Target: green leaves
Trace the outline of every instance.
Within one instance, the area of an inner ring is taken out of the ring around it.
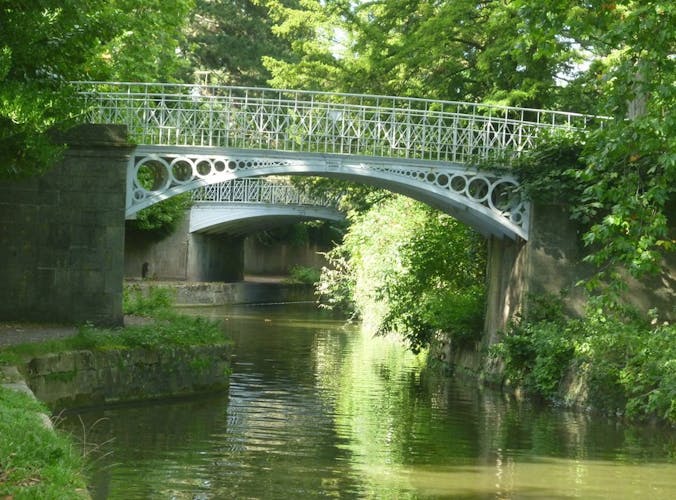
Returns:
[[[275,36],[272,32],[272,22],[264,1],[254,0],[197,0],[191,16],[185,53],[190,57],[193,69],[209,72],[209,83],[246,86],[267,86],[271,74],[263,64],[263,59],[273,57],[282,61],[290,57],[290,42]]]
[[[468,342],[474,341],[483,326],[484,276],[485,263],[484,242],[469,229],[448,216],[407,198],[394,197],[384,199],[362,214],[353,216],[351,225],[344,239],[344,243],[328,254],[331,268],[323,270],[317,291],[328,306],[351,306],[371,331],[383,334],[395,332],[403,336],[412,350],[417,351],[427,346],[438,331],[449,333],[455,341]]]
[[[190,194],[186,193],[169,198],[140,211],[135,219],[128,221],[127,224],[130,228],[151,233],[160,238],[164,237],[172,233],[185,215],[187,209],[191,206],[192,202]]]
[[[655,319],[650,323],[631,315],[605,314],[601,310],[590,308],[586,317],[579,319],[567,319],[561,314],[560,303],[555,297],[531,297],[527,317],[511,326],[502,343],[493,349],[503,357],[506,364],[506,374],[512,383],[522,385],[536,395],[553,400],[566,399],[565,377],[573,371],[583,376],[589,395],[588,403],[597,410],[613,414],[623,414],[632,419],[642,420],[654,417],[667,422],[676,424],[676,326],[659,322]]]
[[[0,153],[4,159],[0,172],[0,177],[17,177],[41,173],[59,158],[62,146],[53,144],[44,132],[53,128],[68,128],[81,113],[81,103],[73,97],[73,90],[69,84],[71,80],[106,79],[145,81],[175,79],[183,64],[176,52],[187,13],[192,4],[191,0],[167,3],[156,0],[86,0],[77,0],[66,2],[38,2],[28,3],[4,2],[0,8]]]

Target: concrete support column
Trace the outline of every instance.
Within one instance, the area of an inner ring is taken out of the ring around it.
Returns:
[[[487,301],[484,328],[484,345],[492,345],[498,341],[499,333],[505,330],[511,318],[520,313],[526,291],[526,274],[524,270],[527,264],[527,246],[526,242],[490,237],[487,242],[488,248],[487,257]]]
[[[63,159],[43,176],[14,181],[0,181],[0,317],[0,321],[17,321],[76,323],[91,322],[100,325],[121,325],[123,321],[122,304],[126,168],[132,148],[127,142],[126,128],[121,126],[85,125],[71,130],[64,138],[69,147]]]
[[[151,234],[138,231],[128,232],[125,250],[125,278],[146,278],[150,279],[204,282],[234,282],[243,280],[244,258],[244,237],[239,236],[235,237],[224,234],[189,233],[189,209],[173,233],[159,239]]]

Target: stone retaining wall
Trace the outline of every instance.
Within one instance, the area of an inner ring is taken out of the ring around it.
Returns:
[[[315,300],[312,286],[301,284],[267,283],[240,282],[236,283],[187,283],[174,285],[176,305],[215,305],[238,304],[255,304],[310,301]]]
[[[84,350],[51,354],[35,358],[28,363],[23,371],[29,385],[37,398],[53,409],[68,408],[192,395],[227,389],[229,383],[230,363],[230,347],[225,345],[159,349],[132,349],[101,351]]]
[[[238,282],[234,283],[212,282],[188,282],[136,281],[129,280],[126,284],[145,290],[152,288],[167,288],[173,290],[173,303],[178,306],[216,306],[234,304],[260,304],[316,301],[313,285],[272,282]]]

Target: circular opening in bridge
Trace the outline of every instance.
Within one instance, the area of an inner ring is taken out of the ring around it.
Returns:
[[[227,169],[232,172],[233,170],[234,172],[237,168],[237,162],[233,160],[229,160],[227,164]]]
[[[421,180],[425,180],[425,178],[426,176],[424,172],[418,172],[417,177]]]
[[[136,173],[136,182],[139,187],[147,191],[156,191],[168,188],[170,180],[166,164],[160,161],[161,160],[150,159],[137,166]]]
[[[246,167],[246,162],[242,160],[238,162],[238,168],[243,169]]]
[[[171,168],[171,172],[172,176],[177,183],[183,183],[187,182],[191,180],[193,176],[193,171],[191,163],[184,159],[178,159],[172,162]]]
[[[214,162],[214,167],[215,171],[220,172],[221,172],[225,171],[226,167],[226,166],[225,162],[221,160],[218,160]]]
[[[521,225],[523,218],[523,217],[522,213],[518,211],[515,211],[510,214],[510,219],[513,223],[517,225]]]
[[[442,187],[446,187],[449,183],[449,177],[445,174],[440,174],[439,176],[438,174],[436,181],[438,186]]]
[[[490,201],[491,207],[504,212],[515,207],[515,206],[519,204],[520,199],[518,190],[518,186],[514,183],[509,181],[502,181],[494,185],[491,191]]]
[[[460,175],[456,175],[451,178],[450,185],[452,190],[459,193],[464,191],[466,187],[467,183],[466,178]]]
[[[433,173],[428,173],[426,177],[428,182],[433,183],[437,182],[436,181],[436,175]]]
[[[484,178],[480,177],[476,177],[468,182],[467,191],[468,195],[472,200],[477,202],[481,202],[485,201],[488,196],[489,192],[489,186],[488,181]]]
[[[208,176],[211,172],[212,168],[212,166],[210,162],[206,160],[202,160],[197,163],[196,168],[197,175],[200,177],[204,177]]]

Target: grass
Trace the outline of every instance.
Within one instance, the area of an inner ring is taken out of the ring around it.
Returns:
[[[223,345],[231,342],[218,322],[204,318],[182,315],[171,310],[172,300],[169,289],[151,288],[145,291],[132,285],[125,290],[125,313],[148,317],[150,322],[143,324],[114,329],[104,329],[86,325],[80,327],[76,335],[57,340],[35,343],[22,344],[0,348],[0,365],[19,365],[35,357],[51,353],[79,350],[120,350],[138,348],[158,349],[205,345]]]
[[[50,413],[44,405],[29,396],[0,386],[0,499],[57,499],[86,497],[83,468],[85,460],[78,452],[71,437],[43,426],[39,421],[38,413]],[[46,354],[76,350],[119,350],[141,348],[161,350],[174,347],[230,344],[230,340],[217,322],[202,318],[179,315],[171,310],[171,297],[168,290],[154,289],[144,291],[137,287],[128,287],[125,291],[125,313],[150,317],[152,322],[118,329],[102,329],[87,325],[82,326],[76,335],[59,340],[10,346],[0,349],[0,365],[22,365],[31,359]]]
[[[48,413],[47,409],[39,402],[25,394],[0,387],[0,497],[16,499],[47,499],[86,498],[85,482],[82,473],[84,459],[75,451],[72,441],[65,434],[48,429],[40,422],[38,413]]]
[[[218,323],[203,318],[164,313],[166,314],[157,316],[155,322],[148,324],[116,329],[102,329],[87,325],[81,327],[76,335],[59,340],[10,346],[0,349],[0,365],[20,365],[31,359],[45,354],[78,350],[120,350],[138,348],[158,349],[202,345],[219,345],[231,343]]]

